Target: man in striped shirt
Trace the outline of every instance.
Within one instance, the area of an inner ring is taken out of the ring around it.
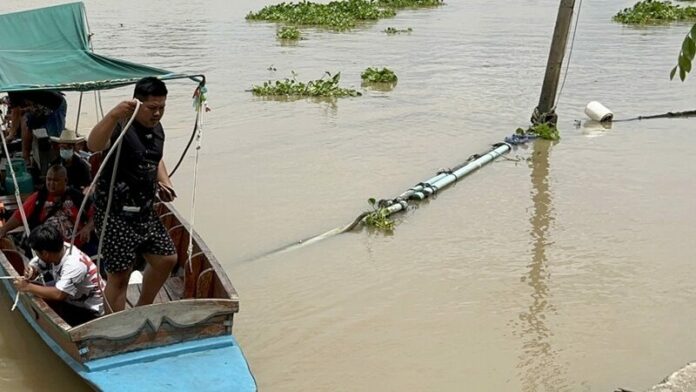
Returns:
[[[23,277],[17,278],[14,282],[15,286],[19,291],[30,293],[49,301],[54,309],[68,324],[75,326],[91,320],[102,315],[104,311],[102,294],[103,282],[95,265],[87,255],[74,246],[70,252],[70,244],[64,242],[62,233],[54,225],[43,224],[32,231],[28,239],[29,244],[38,256],[30,261]],[[54,280],[52,284],[42,285],[29,282],[47,271],[51,272]]]

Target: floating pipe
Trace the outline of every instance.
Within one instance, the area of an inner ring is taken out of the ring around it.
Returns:
[[[457,170],[432,184],[431,187],[436,191],[443,189],[474,171],[482,167],[511,150],[511,146],[506,143],[500,145],[491,151],[481,156]]]
[[[408,199],[417,192],[421,192],[426,186],[430,186],[432,183],[445,177],[448,173],[441,172],[435,176],[416,185],[411,188],[397,197],[397,199]]]
[[[420,184],[401,194],[398,198],[393,200],[394,203],[385,207],[387,211],[387,216],[400,211],[405,210],[408,206],[408,202],[404,199],[411,199],[422,200],[462,178],[487,164],[511,150],[512,146],[506,143],[501,143],[492,150],[468,163],[465,164],[451,173],[441,173],[427,181]]]
[[[439,173],[435,176],[423,182],[416,185],[400,195],[399,197],[389,200],[380,200],[379,204],[380,208],[385,208],[387,216],[400,211],[406,210],[409,205],[408,199],[414,199],[423,200],[436,192],[440,189],[461,178],[508,152],[513,148],[510,144],[504,143],[505,144],[495,145],[494,149],[482,156],[478,156],[473,160],[469,160],[454,169]],[[364,222],[365,217],[372,213],[372,211],[367,211],[362,213],[349,224],[345,226],[335,228],[326,232],[277,249],[252,258],[247,260],[253,260],[273,254],[285,252],[296,249],[345,232],[351,231],[360,224]]]

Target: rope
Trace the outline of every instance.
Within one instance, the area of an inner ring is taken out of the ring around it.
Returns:
[[[569,68],[575,40],[580,15],[580,11],[582,6],[582,0],[580,0],[577,13],[572,36],[567,60],[563,79],[558,93],[556,99],[552,112],[554,112],[560,100],[561,95],[565,84],[568,73]]]
[[[614,120],[609,122],[626,122],[631,121],[651,119],[664,118],[668,118],[687,117],[696,116],[696,110],[690,110],[692,111],[674,112],[667,112],[662,114],[642,116],[639,116],[631,118]]]
[[[83,92],[80,92],[79,100],[78,105],[77,116],[76,120],[75,129],[76,135],[79,135],[78,130],[78,125],[79,127],[81,109],[83,97]]]
[[[91,194],[95,185],[112,154],[116,152],[116,156],[110,184],[105,215],[103,219],[102,227],[100,232],[97,253],[95,257],[97,270],[101,275],[101,270],[100,266],[101,260],[101,251],[108,217],[113,195],[113,191],[118,164],[118,160],[120,156],[121,144],[123,138],[132,124],[139,110],[141,104],[140,100],[136,100],[136,106],[131,117],[121,132],[102,162],[100,167],[88,188],[86,194]],[[84,197],[78,213],[71,237],[69,252],[72,252],[73,247],[80,221],[85,208],[88,197]],[[100,285],[100,290],[104,299],[104,303],[112,313],[112,309]]]
[[[100,117],[103,118],[104,116],[104,112],[102,104],[101,91],[99,90],[97,90],[98,101],[99,105],[99,109]]]
[[[204,85],[201,83],[194,94],[194,106],[197,110],[196,121],[194,128],[194,133],[196,136],[196,143],[197,141],[193,173],[193,185],[191,203],[191,217],[189,220],[189,235],[187,251],[187,262],[189,266],[189,270],[192,271],[193,237],[195,218],[196,197],[197,191],[198,172],[200,152],[202,143],[202,112],[207,108],[205,98],[205,94]],[[186,153],[192,141],[190,140],[179,162],[170,176],[171,176],[178,167]]]
[[[2,141],[4,152],[9,164],[9,168],[11,175],[14,187],[14,194],[17,201],[20,214],[23,226],[25,230],[25,234],[28,236],[30,231],[28,221],[24,210],[18,185],[14,169],[12,163],[12,159],[9,153],[4,132],[0,132],[0,137]]]
[[[19,190],[19,186],[17,181],[10,154],[7,145],[4,133],[0,129],[0,139],[1,137],[4,152],[9,164],[9,167],[13,183],[15,190],[14,194],[17,201],[21,219],[25,232],[25,234],[28,238],[30,231],[28,222],[21,198]],[[20,295],[20,291],[17,291],[13,304],[11,311],[15,310],[18,304]],[[31,252],[33,257],[36,256],[32,248]]]

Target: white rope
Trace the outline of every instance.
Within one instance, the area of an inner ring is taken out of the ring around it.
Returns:
[[[101,280],[101,271],[100,267],[101,259],[101,251],[110,208],[113,195],[113,191],[120,153],[122,140],[135,119],[141,105],[140,101],[136,99],[136,106],[131,117],[115,141],[107,155],[104,158],[99,169],[95,175],[86,193],[88,195],[92,193],[96,183],[112,154],[116,151],[116,156],[113,168],[106,208],[100,232],[97,253],[95,257],[96,265],[98,273]],[[70,240],[70,244],[69,253],[72,252],[80,221],[85,208],[88,197],[84,197],[79,210]],[[100,288],[104,301],[110,312],[112,312],[112,308],[109,304],[100,283]]]
[[[80,120],[81,110],[82,103],[83,97],[83,92],[80,92],[80,96],[79,97],[77,114],[75,127],[75,131],[76,135],[79,135],[78,129]]]
[[[99,90],[97,90],[98,101],[99,105],[99,109],[100,117],[103,118],[104,116],[104,112],[102,102],[101,91]]]
[[[565,68],[564,76],[553,107],[551,112],[555,112],[556,108],[557,107],[565,85],[569,70],[575,39],[582,6],[582,0],[580,0],[575,17],[575,22],[572,35],[571,42]]]
[[[4,133],[1,129],[0,132],[0,137],[2,141],[4,153],[8,162],[13,183],[15,190],[14,194],[17,201],[22,223],[24,227],[26,236],[30,235],[29,234],[29,227],[25,211],[24,210],[22,202],[18,184],[12,163],[12,159],[9,153]],[[14,311],[17,307],[20,295],[20,291],[17,291],[14,300],[12,308],[11,306],[11,311]],[[7,276],[9,277],[0,277],[0,279],[14,279],[14,277]],[[35,256],[33,249],[31,251],[33,256]]]
[[[14,194],[17,201],[20,214],[23,226],[25,230],[25,234],[28,236],[30,231],[29,226],[26,215],[21,198],[20,192],[15,173],[12,163],[12,159],[9,153],[4,132],[0,132],[0,138],[1,136],[4,151],[8,164],[12,179],[14,187]]]
[[[99,168],[87,190],[86,194],[88,195],[92,193],[96,183],[109,159],[115,151],[120,151],[118,148],[114,149],[113,146],[104,158]],[[127,131],[130,127],[140,107],[141,103],[139,100],[136,100],[136,106],[134,112],[124,128],[122,130],[119,136],[114,143],[114,146],[120,146],[121,142]],[[70,249],[69,250],[71,253],[73,247],[81,217],[87,202],[88,197],[85,197],[82,202],[76,220],[71,237]],[[113,189],[110,189],[110,198],[112,193]],[[110,187],[114,187],[112,183]]]
[[[189,220],[189,238],[187,250],[188,261],[187,262],[189,266],[189,271],[193,271],[192,263],[193,243],[193,231],[195,220],[195,214],[198,173],[200,151],[202,143],[202,123],[203,111],[205,110],[203,101],[198,107],[199,116],[198,117],[198,130],[196,136],[196,149],[193,176],[193,185],[191,203],[191,216]]]
[[[18,304],[20,295],[20,291],[17,291],[17,293],[14,300],[13,305],[11,308],[11,311],[15,311],[16,308]]]

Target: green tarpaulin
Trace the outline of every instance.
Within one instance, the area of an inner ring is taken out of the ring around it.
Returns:
[[[90,50],[84,5],[80,3],[72,3],[52,7],[0,15],[0,92],[28,90],[73,90],[82,91],[112,88],[134,83],[141,78],[147,76],[154,76],[164,79],[186,78],[192,75],[177,74],[164,70],[98,55]]]

